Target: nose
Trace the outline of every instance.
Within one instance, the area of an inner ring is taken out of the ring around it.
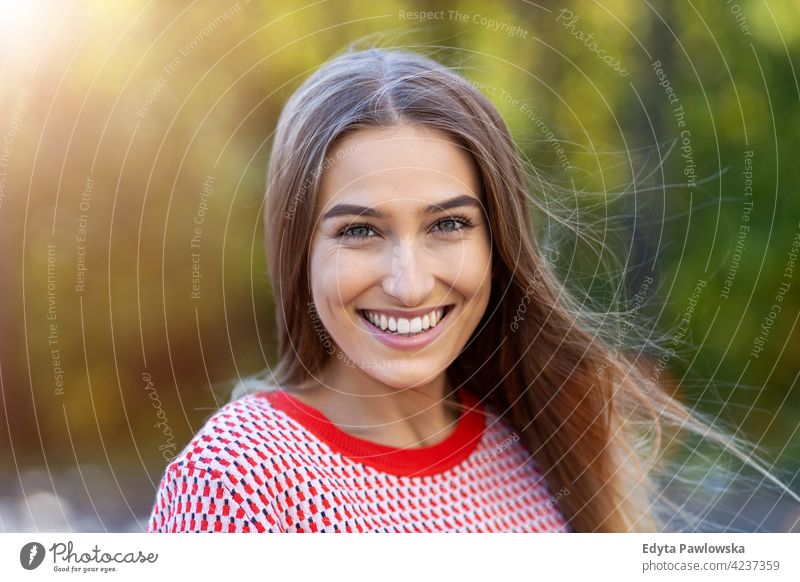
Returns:
[[[403,238],[396,244],[392,245],[389,271],[383,279],[382,285],[384,292],[402,302],[405,306],[412,307],[421,304],[434,288],[434,277],[427,265],[425,258],[410,238]]]

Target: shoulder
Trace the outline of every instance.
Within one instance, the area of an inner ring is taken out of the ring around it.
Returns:
[[[489,462],[494,470],[535,481],[539,487],[546,487],[543,473],[535,455],[531,451],[521,433],[511,422],[492,407],[487,404],[484,408],[485,414],[485,429],[484,434],[475,456],[479,463]]]
[[[271,490],[269,483],[294,465],[297,457],[307,446],[308,435],[282,411],[274,407],[264,393],[245,395],[224,405],[209,417],[187,445],[164,469],[147,531],[268,531],[273,517],[269,512],[271,500],[263,492]],[[255,490],[262,493],[254,498]]]
[[[274,407],[264,393],[244,395],[226,404],[211,415],[180,454],[169,465],[202,466],[214,472],[228,473],[235,467],[238,459],[265,447],[272,448],[290,444],[295,441],[304,437],[303,432],[284,412]]]

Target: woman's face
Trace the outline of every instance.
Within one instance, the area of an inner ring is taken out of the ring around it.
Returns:
[[[319,209],[311,250],[310,275],[314,303],[320,319],[338,349],[335,357],[350,368],[358,368],[389,387],[402,388],[432,382],[443,373],[465,345],[487,308],[491,285],[491,248],[488,228],[481,206],[479,177],[469,154],[441,132],[419,127],[404,125],[360,130],[341,139],[330,152],[321,181]]]

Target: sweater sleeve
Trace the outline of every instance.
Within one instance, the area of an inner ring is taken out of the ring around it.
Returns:
[[[194,464],[188,465],[181,463],[168,466],[161,481],[151,513],[146,531],[150,533],[207,532],[220,532],[235,533],[258,532],[276,533],[282,531],[280,525],[273,519],[265,521],[254,516],[241,496],[234,493],[224,481],[224,474]]]

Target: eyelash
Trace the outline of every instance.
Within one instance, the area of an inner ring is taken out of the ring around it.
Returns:
[[[455,222],[461,224],[462,228],[453,229],[453,230],[442,231],[447,237],[474,226],[472,220],[468,217],[461,215],[452,215],[445,218],[441,219],[435,223],[437,225],[443,222]],[[374,238],[367,235],[350,235],[346,234],[348,230],[359,228],[366,228],[374,231],[375,229],[368,223],[349,224],[343,228],[337,233],[336,237],[341,238],[359,240]]]

